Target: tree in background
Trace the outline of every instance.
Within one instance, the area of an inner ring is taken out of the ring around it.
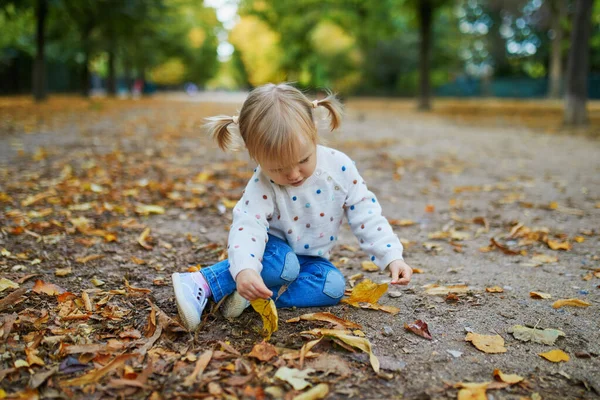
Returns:
[[[551,53],[549,65],[549,79],[548,98],[560,98],[563,76],[563,58],[562,49],[564,33],[563,21],[566,17],[567,7],[566,0],[547,0],[548,8],[550,12],[552,38]]]
[[[581,126],[587,124],[588,120],[586,107],[588,86],[590,40],[592,25],[592,20],[593,0],[576,0],[575,13],[573,17],[570,48],[569,52],[565,92],[565,106],[564,123],[568,126]]]

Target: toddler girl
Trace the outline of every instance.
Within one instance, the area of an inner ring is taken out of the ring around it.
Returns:
[[[331,131],[340,124],[341,107],[334,95],[312,102],[299,90],[287,84],[269,84],[254,89],[246,99],[238,116],[209,118],[208,130],[223,151],[232,143],[233,137],[230,128],[237,127],[250,156],[259,164],[233,211],[233,218],[228,241],[228,259],[194,273],[173,273],[172,278],[179,314],[186,327],[192,331],[199,325],[203,310],[209,297],[216,302],[229,295],[223,305],[223,314],[227,317],[238,317],[253,299],[275,297],[282,286],[288,287],[276,300],[276,307],[299,307],[330,306],[338,303],[346,290],[344,276],[328,259],[345,215],[362,249],[370,255],[370,259],[382,269],[389,267],[393,284],[409,284],[413,270],[402,260],[403,247],[386,219],[375,196],[367,187],[350,158],[340,151],[319,145],[313,110],[321,105],[329,111]]]

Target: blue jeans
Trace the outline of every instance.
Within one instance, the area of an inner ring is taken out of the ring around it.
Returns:
[[[265,284],[273,293],[273,298],[277,307],[302,307],[329,306],[337,304],[343,296],[345,289],[345,279],[341,272],[330,262],[326,259],[321,257],[296,255],[286,241],[274,236],[269,235],[262,262],[263,268],[261,276]],[[200,271],[208,282],[215,303],[236,290],[236,283],[229,271],[229,263],[227,259]],[[283,285],[288,285],[287,289],[277,298],[278,292]]]

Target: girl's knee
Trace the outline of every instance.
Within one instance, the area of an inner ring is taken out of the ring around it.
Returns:
[[[330,269],[327,273],[323,289],[323,293],[337,302],[343,297],[345,290],[345,281],[344,277],[341,272],[336,269]]]
[[[292,282],[298,277],[300,270],[300,264],[297,255],[293,251],[289,251],[286,255],[284,259],[283,267],[280,278],[288,282]]]

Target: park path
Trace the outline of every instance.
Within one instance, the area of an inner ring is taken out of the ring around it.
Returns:
[[[370,188],[377,194],[388,219],[413,221],[394,226],[406,247],[406,261],[419,271],[408,288],[392,288],[402,294],[395,298],[384,296],[380,302],[401,308],[397,316],[371,311],[342,308],[345,317],[361,323],[377,354],[394,374],[389,381],[364,379],[336,386],[339,394],[365,398],[360,385],[369,387],[375,399],[403,395],[407,398],[445,398],[450,383],[491,381],[494,368],[526,377],[530,385],[494,392],[495,399],[538,392],[545,398],[593,398],[600,394],[600,337],[599,332],[600,278],[600,141],[578,136],[538,133],[519,126],[465,125],[438,114],[415,113],[410,102],[378,99],[352,99],[347,102],[345,118],[341,130],[321,135],[328,143],[352,156]],[[218,113],[233,114],[245,95],[221,93],[190,98],[175,94],[135,103],[107,106],[111,112],[82,119],[74,117],[25,135],[18,130],[0,136],[0,176],[5,190],[18,179],[38,173],[44,178],[44,167],[50,172],[53,162],[101,157],[116,151],[134,157],[143,167],[148,159],[155,179],[183,169],[197,174],[233,160],[248,161],[244,155],[225,155],[198,132],[200,118]],[[210,262],[209,256],[192,251],[184,236],[191,232],[199,241],[225,244],[227,213],[221,216],[213,203],[201,212],[171,210],[145,220],[155,235],[180,247],[178,255],[153,251],[156,273],[166,276],[183,265]],[[344,229],[341,241],[347,247],[334,254],[335,260],[345,256],[350,260],[340,267],[347,277],[361,272],[374,281],[385,282],[387,275],[362,271],[361,262],[365,260],[349,230]],[[552,346],[520,342],[507,332],[514,324],[560,329],[567,335]],[[114,265],[106,258],[105,270],[93,269],[118,282],[125,270],[133,284],[150,285],[152,276],[139,274],[117,246],[110,251]],[[488,335],[499,334],[506,341],[507,354],[488,354],[479,351],[464,340],[467,331]],[[208,326],[203,334],[213,339],[242,329],[252,317],[245,315],[241,320]],[[466,285],[469,291],[457,299],[428,295],[423,285]],[[428,323],[434,341],[426,341],[404,331],[403,324],[419,319]],[[176,313],[169,284],[153,289],[157,304],[172,314]],[[572,356],[568,363],[553,364],[537,354],[558,347]],[[579,298],[591,304],[586,308],[551,308],[554,299]],[[33,163],[21,154],[34,154],[41,146],[49,157]],[[552,300],[533,300],[529,294],[532,290],[552,294]],[[549,242],[569,243],[570,251],[552,250]],[[4,236],[0,246],[18,246],[14,239]],[[299,314],[299,310],[283,311],[282,320]],[[492,237],[505,249],[488,248]],[[292,334],[296,328],[284,327],[281,334]],[[498,286],[502,294],[485,291]],[[274,338],[287,345],[285,337]]]

